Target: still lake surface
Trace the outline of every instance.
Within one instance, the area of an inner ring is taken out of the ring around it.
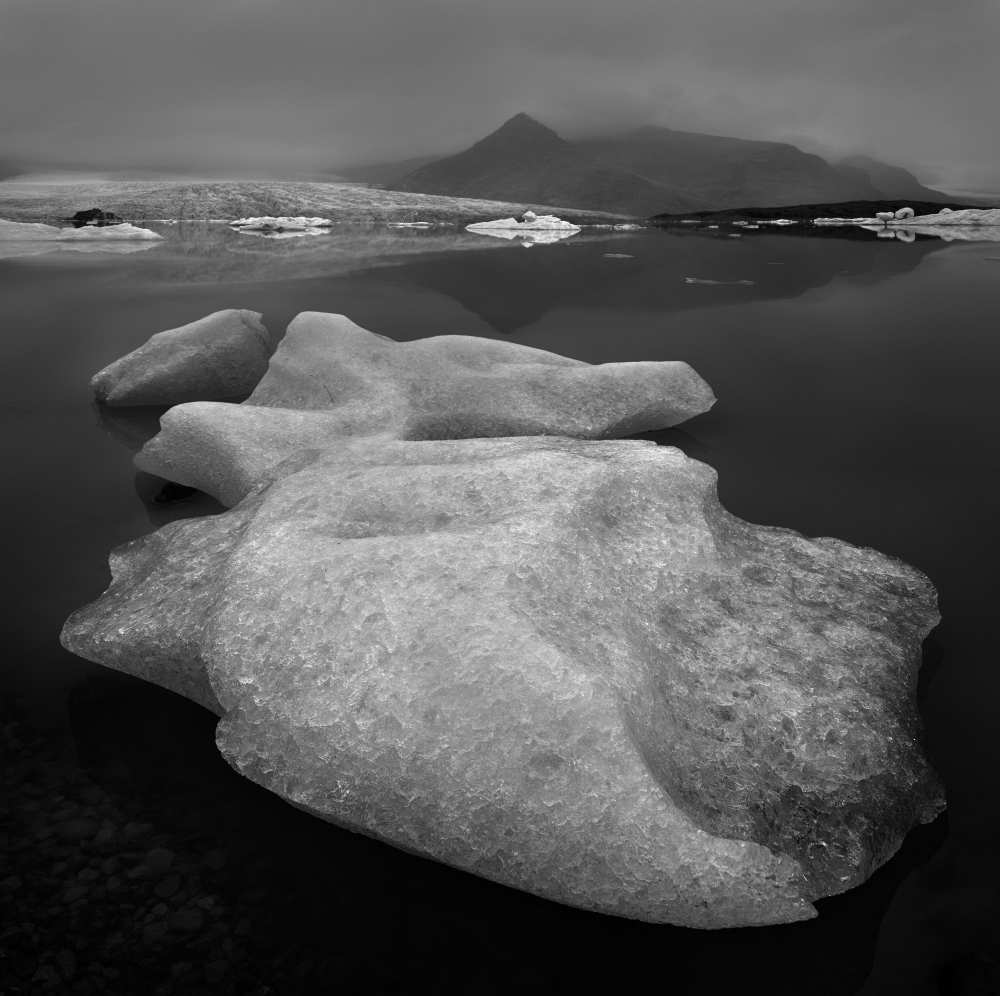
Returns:
[[[997,866],[1000,677],[996,596],[1000,541],[996,510],[1000,468],[1000,248],[989,243],[883,239],[858,231],[824,235],[655,231],[591,234],[528,249],[478,236],[382,230],[278,241],[235,234],[220,226],[171,226],[164,244],[123,253],[46,252],[0,259],[3,377],[0,429],[6,468],[2,500],[7,548],[2,701],[58,754],[45,762],[110,794],[123,818],[147,824],[177,852],[229,854],[214,894],[225,907],[251,911],[241,936],[255,977],[276,992],[583,992],[656,978],[673,993],[716,993],[739,986],[779,993],[853,993],[876,965],[872,991],[913,992],[980,935]],[[899,855],[860,889],[819,904],[819,919],[785,927],[707,933],[628,922],[563,908],[390,849],[303,815],[230,772],[213,747],[213,717],[169,693],[75,658],[58,647],[64,617],[106,587],[108,550],[172,519],[216,510],[206,498],[164,503],[157,483],[132,468],[132,452],[156,430],[157,411],[100,413],[86,386],[91,373],[161,331],[228,307],[258,310],[273,333],[303,309],[343,313],[364,327],[399,340],[455,332],[512,340],[594,362],[685,359],[711,384],[720,400],[711,412],[658,437],[717,468],[722,504],[743,518],[875,547],[923,569],[939,589],[943,621],[930,643],[920,688],[929,754],[949,787],[949,814],[911,834]],[[181,955],[171,951],[122,967],[131,984],[153,992]],[[267,977],[288,950],[295,951],[298,976]]]

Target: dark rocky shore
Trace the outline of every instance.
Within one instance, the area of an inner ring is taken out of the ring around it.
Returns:
[[[223,848],[203,849],[198,838],[165,831],[122,810],[110,792],[93,782],[15,716],[8,713],[2,727],[3,859],[0,900],[7,910],[0,938],[4,996],[22,993],[124,994],[151,993],[233,993],[262,996],[282,991],[264,982],[263,963],[274,972],[276,952],[260,950],[258,938],[250,943],[255,921],[254,901],[261,898],[253,889],[241,892]]]

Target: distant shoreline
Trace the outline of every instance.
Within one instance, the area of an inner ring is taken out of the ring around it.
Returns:
[[[56,223],[68,219],[78,211],[97,207],[127,221],[216,222],[251,216],[323,216],[342,224],[366,224],[417,222],[456,226],[523,214],[529,208],[539,214],[554,214],[577,224],[612,224],[637,220],[632,216],[565,207],[391,191],[357,183],[265,180],[93,180],[66,182],[27,176],[0,181],[0,218],[13,221]]]

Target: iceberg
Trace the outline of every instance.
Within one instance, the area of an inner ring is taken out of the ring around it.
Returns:
[[[214,313],[181,327],[155,334],[146,343],[102,369],[91,380],[90,386],[98,401],[111,406],[167,405],[198,399],[228,399],[244,397],[252,391],[266,371],[271,348],[270,338],[259,313],[245,310],[229,309]]]
[[[558,902],[625,917],[704,928],[782,923],[813,917],[815,900],[856,886],[894,853],[911,824],[932,819],[943,807],[940,787],[919,750],[914,693],[922,639],[938,620],[934,589],[918,571],[873,551],[741,521],[719,506],[714,471],[677,450],[642,441],[585,441],[554,437],[413,441],[327,434],[268,471],[238,505],[223,514],[173,523],[114,552],[109,590],[66,622],[61,641],[71,652],[181,693],[219,714],[216,744],[234,769],[308,813],[393,845]],[[207,462],[227,454],[223,445],[200,455]]]
[[[587,438],[610,438],[670,427],[708,410],[716,401],[710,387],[688,364],[678,361],[612,363],[595,365],[514,343],[453,334],[401,343],[362,328],[343,316],[306,312],[294,318],[271,360],[265,376],[243,405],[183,404],[171,409],[161,419],[162,430],[135,459],[140,469],[208,492],[226,504],[235,504],[270,468],[300,450],[336,438],[377,435],[414,440],[529,435],[560,435]]]
[[[683,278],[686,284],[697,285],[726,286],[753,286],[756,282],[749,279],[741,279],[729,281],[725,281],[687,276]]]
[[[1000,227],[1000,208],[988,208],[986,209],[966,209],[954,210],[944,209],[937,213],[921,215],[911,215],[904,219],[896,220],[896,224],[904,225],[908,227],[919,226],[931,227],[954,226],[964,226],[990,228]]]
[[[525,213],[520,221],[513,217],[484,222],[473,223],[466,226],[466,230],[476,234],[489,235],[506,239],[523,238],[530,243],[552,243],[579,233],[582,229],[578,226],[552,215],[537,215],[530,211]]]
[[[163,238],[158,233],[126,223],[105,226],[59,227],[41,223],[28,223],[0,220],[0,242],[13,241],[21,242],[50,241],[90,243],[115,242],[121,240],[142,240],[157,241]]]
[[[941,786],[921,753],[914,695],[923,639],[938,620],[935,589],[919,571],[875,551],[740,520],[719,505],[715,471],[671,447],[609,437],[675,423],[712,405],[708,386],[685,363],[586,363],[507,342],[452,335],[398,343],[331,314],[298,315],[247,403],[184,403],[170,410],[137,463],[219,496],[230,508],[220,514],[175,522],[112,552],[109,589],[67,620],[60,639],[71,652],[185,695],[219,715],[215,743],[234,769],[310,814],[417,854],[558,902],[623,917],[706,929],[780,923],[815,917],[814,901],[858,885],[894,853],[911,825],[933,819],[944,807]]]
[[[288,233],[295,232],[306,234],[318,234],[320,230],[333,226],[334,222],[328,218],[297,216],[293,217],[277,216],[262,216],[237,219],[229,222],[230,226],[244,232]]]
[[[859,226],[878,225],[878,220],[873,217],[861,217],[846,218],[834,217],[819,217],[812,220],[812,225],[823,226],[850,226],[855,225]]]

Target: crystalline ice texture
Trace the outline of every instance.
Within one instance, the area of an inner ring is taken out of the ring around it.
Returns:
[[[219,749],[237,770],[313,814],[396,845],[553,900],[622,916],[701,927],[765,924],[812,917],[812,900],[857,885],[894,852],[908,828],[940,811],[940,788],[918,749],[914,690],[922,639],[938,620],[934,588],[914,569],[870,550],[740,521],[718,505],[714,471],[674,450],[640,442],[543,438],[405,442],[385,437],[299,447],[228,513],[173,524],[116,552],[109,591],[67,621],[62,640],[74,653],[167,686],[217,711]],[[279,363],[255,397],[284,402],[300,383],[301,404],[313,404],[329,382]],[[382,394],[391,413],[438,410],[428,402],[396,402],[414,388],[400,375]],[[351,395],[350,364],[336,382],[340,398],[376,416],[361,382]],[[448,382],[429,390],[432,397],[490,397]]]

